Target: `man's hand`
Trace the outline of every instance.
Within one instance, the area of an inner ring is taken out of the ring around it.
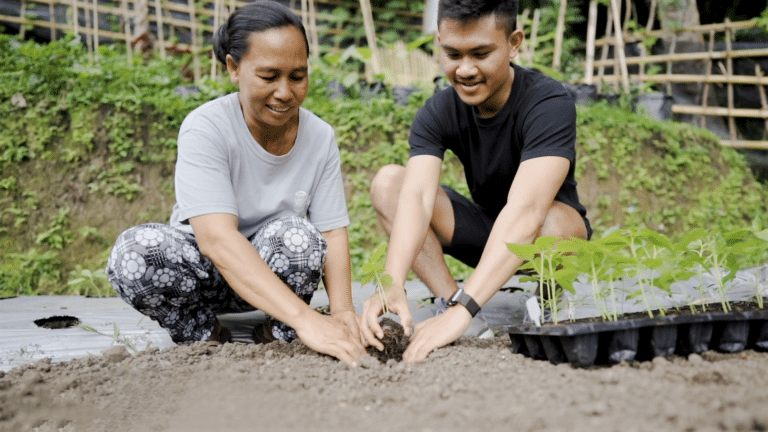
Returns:
[[[301,320],[301,324],[294,327],[299,338],[309,347],[318,352],[330,355],[354,367],[365,352],[362,344],[358,335],[354,335],[346,323],[333,317],[327,317],[311,309]]]
[[[414,330],[414,334],[410,341],[409,345],[403,355],[403,360],[407,362],[417,362],[425,359],[433,350],[447,345],[461,337],[469,326],[472,318],[470,314],[464,307],[459,306],[457,307],[450,307],[443,313],[418,324]]]
[[[361,333],[367,345],[373,346],[381,351],[385,348],[379,339],[384,338],[384,333],[378,321],[379,316],[383,315],[384,307],[380,292],[376,292],[364,302],[364,310],[361,320]],[[410,329],[412,325],[412,317],[408,305],[405,290],[401,287],[393,286],[384,290],[385,293],[388,311],[399,316],[406,335],[410,335]]]

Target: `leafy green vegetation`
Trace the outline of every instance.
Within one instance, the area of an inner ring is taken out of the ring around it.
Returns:
[[[57,294],[112,295],[101,274],[115,238],[123,229],[147,221],[167,222],[173,203],[173,175],[178,127],[188,112],[206,101],[235,89],[227,80],[191,82],[187,75],[189,58],[179,57],[161,61],[149,54],[128,60],[118,47],[103,46],[91,65],[85,49],[71,37],[43,45],[0,35],[0,113],[5,131],[0,137],[0,297],[28,294]],[[647,227],[675,238],[695,227],[730,230],[747,227],[768,228],[765,204],[768,200],[766,188],[754,180],[740,154],[720,147],[714,135],[687,125],[653,121],[621,108],[599,105],[579,109],[577,178],[581,196],[598,237],[613,227]],[[349,228],[354,280],[360,280],[375,248],[387,240],[368,197],[370,182],[377,170],[387,164],[405,164],[409,154],[408,139],[411,120],[432,91],[424,90],[411,94],[408,105],[399,105],[386,87],[379,94],[367,95],[365,86],[356,85],[347,96],[332,98],[328,83],[342,80],[350,70],[323,62],[313,64],[309,94],[304,105],[335,127],[341,153],[351,224]],[[455,155],[447,154],[441,181],[467,195],[463,170]],[[471,269],[449,257],[449,266],[456,278],[465,278]]]

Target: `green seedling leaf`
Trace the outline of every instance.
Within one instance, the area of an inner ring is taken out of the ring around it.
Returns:
[[[764,229],[766,230],[759,231],[754,233],[757,237],[767,242],[768,242],[768,229]]]
[[[520,259],[527,260],[532,260],[541,250],[536,245],[526,244],[513,244],[509,243],[507,245],[510,251],[517,255]]]
[[[380,282],[383,288],[389,288],[393,286],[394,285],[394,281],[391,275],[387,274],[383,274],[380,278]]]
[[[655,246],[662,248],[669,249],[673,249],[672,243],[668,237],[660,233],[659,233],[647,228],[640,232],[641,237],[645,239],[650,243]]]
[[[725,233],[724,235],[726,246],[730,247],[738,244],[744,241],[748,235],[752,232],[750,229],[736,229],[738,230],[733,230]]]
[[[660,267],[664,264],[664,260],[660,258],[646,258],[641,260],[641,263],[650,269],[656,269]]]
[[[696,228],[683,236],[678,243],[685,247],[689,247],[691,243],[696,241],[700,241],[705,238],[709,234],[704,229],[700,228]]]
[[[542,251],[549,249],[561,238],[553,236],[541,236],[536,239],[534,243],[538,248]]]
[[[369,262],[362,265],[362,271],[366,274],[372,274],[374,273],[383,271],[384,269],[383,265],[377,262]]]

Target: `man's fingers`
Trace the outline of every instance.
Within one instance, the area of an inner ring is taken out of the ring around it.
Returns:
[[[419,340],[411,341],[411,342],[406,350],[403,355],[403,360],[407,363],[413,363],[424,360],[427,356],[432,350],[427,347]]]

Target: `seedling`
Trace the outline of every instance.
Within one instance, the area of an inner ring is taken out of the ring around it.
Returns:
[[[574,249],[567,240],[558,242],[559,238],[550,236],[541,236],[532,244],[507,244],[509,250],[526,262],[519,268],[534,270],[539,277],[531,279],[539,282],[539,304],[541,308],[541,316],[544,316],[544,308],[550,309],[553,323],[558,324],[559,291],[558,286],[574,294],[573,281],[576,275],[572,263],[574,256],[567,254]]]
[[[389,315],[388,300],[388,290],[392,287],[394,282],[391,275],[385,274],[386,244],[381,244],[373,253],[367,262],[362,267],[361,283],[364,285],[372,281],[376,284],[376,289],[383,306],[383,314]]]
[[[115,342],[123,345],[130,349],[134,354],[138,354],[138,350],[133,343],[129,338],[121,334],[119,329],[116,323],[113,323],[113,334],[109,334],[103,333],[97,330],[93,327],[89,325],[82,324],[77,327],[92,332],[112,338]]]

